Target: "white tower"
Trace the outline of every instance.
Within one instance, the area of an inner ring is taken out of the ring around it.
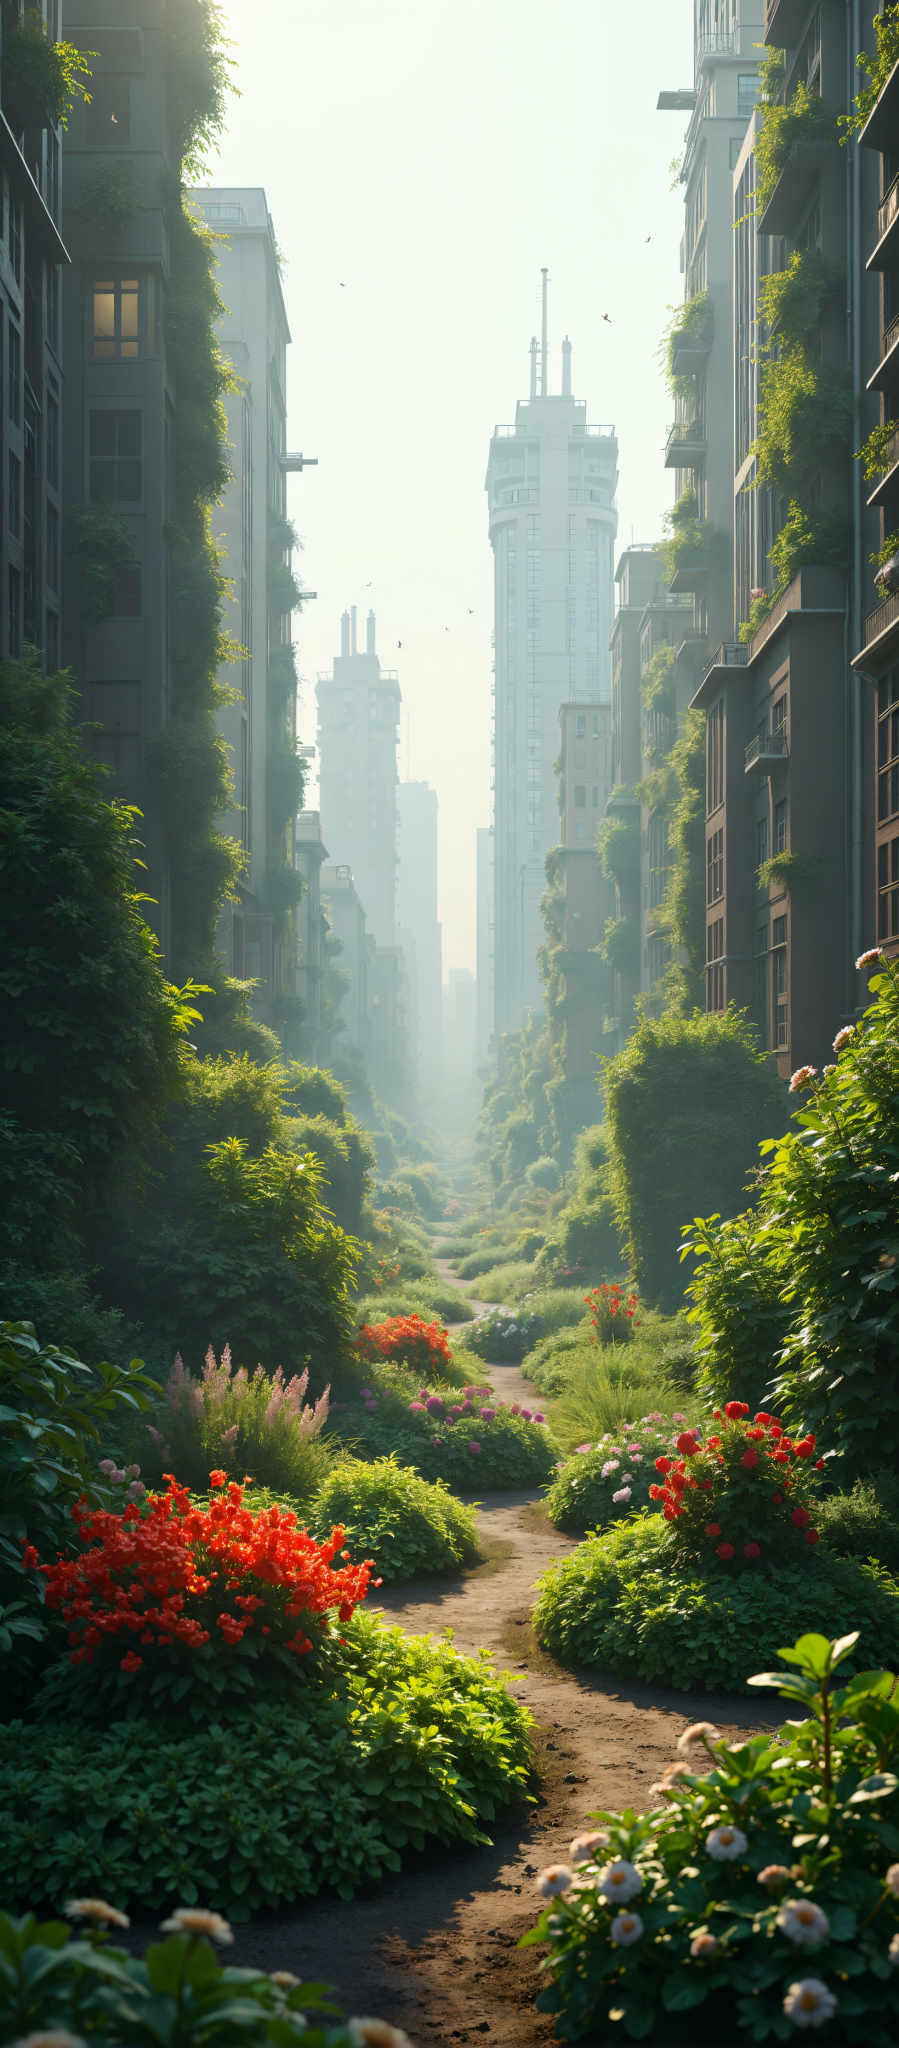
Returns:
[[[543,935],[538,905],[545,886],[545,855],[558,839],[558,801],[554,763],[558,749],[559,708],[562,701],[610,702],[610,638],[613,616],[613,559],[616,530],[617,441],[613,427],[587,425],[587,405],[571,397],[571,342],[562,342],[562,392],[549,392],[547,270],[542,271],[542,341],[531,340],[530,400],[517,403],[515,424],[494,430],[487,471],[490,537],[494,552],[495,692],[495,977],[497,1034],[517,1026],[542,1003],[537,958]]]

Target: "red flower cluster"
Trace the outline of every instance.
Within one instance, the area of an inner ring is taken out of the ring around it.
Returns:
[[[620,1318],[622,1323],[630,1326],[627,1333],[637,1326],[635,1319],[639,1303],[638,1292],[634,1290],[626,1292],[620,1283],[603,1283],[589,1291],[584,1297],[585,1303],[591,1313],[593,1325],[593,1342],[602,1341],[603,1335],[615,1335],[615,1327]]]
[[[356,1340],[356,1348],[366,1363],[389,1362],[401,1363],[432,1379],[444,1377],[442,1369],[451,1365],[451,1354],[447,1331],[436,1322],[428,1324],[416,1313],[391,1318],[374,1326],[363,1324]]]
[[[678,1458],[663,1456],[654,1461],[661,1480],[648,1489],[683,1547],[701,1556],[711,1548],[724,1564],[738,1557],[747,1563],[783,1552],[785,1542],[813,1547],[819,1540],[807,1502],[813,1495],[812,1469],[821,1470],[824,1459],[813,1460],[817,1441],[809,1434],[794,1441],[775,1417],[761,1410],[751,1419],[748,1405],[734,1400],[712,1414],[718,1429],[703,1441],[698,1431],[685,1432],[677,1438]]]
[[[268,1639],[267,1648],[303,1655],[314,1646],[307,1630],[327,1631],[331,1609],[345,1622],[368,1591],[373,1563],[332,1565],[344,1542],[344,1528],[336,1526],[327,1542],[319,1543],[298,1526],[296,1514],[274,1506],[256,1514],[242,1507],[243,1489],[216,1470],[209,1479],[217,1494],[207,1508],[194,1506],[187,1490],[166,1474],[167,1492],[117,1513],[77,1506],[72,1510],[83,1554],[43,1566],[46,1605],[59,1610],[68,1625],[71,1662],[90,1664],[98,1651],[118,1656],[121,1669],[132,1674],[159,1650],[233,1649],[251,1632]]]

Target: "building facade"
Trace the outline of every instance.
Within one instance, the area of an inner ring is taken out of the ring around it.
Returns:
[[[321,889],[321,871],[329,856],[321,835],[318,811],[303,810],[295,820],[295,864],[304,884],[296,915],[296,992],[303,1009],[300,1030],[300,1048],[302,1055],[312,1063],[327,1064],[327,1049],[322,1036],[322,978],[325,961],[324,946],[325,933]]]
[[[286,474],[298,459],[287,455],[286,364],[290,336],[280,279],[274,228],[262,188],[196,190],[190,196],[216,239],[218,282],[222,305],[218,329],[220,349],[234,371],[234,387],[225,393],[230,476],[214,519],[227,581],[224,626],[235,652],[218,673],[230,699],[217,712],[217,723],[230,755],[234,807],[223,821],[224,830],[243,846],[246,862],[234,903],[223,906],[217,934],[219,951],[230,974],[255,980],[254,1007],[264,1022],[279,1022],[283,997],[296,994],[296,939],[278,878],[294,867],[294,825],[303,790],[296,745],[296,684],[290,622],[296,594],[291,567],[293,533],[286,516]]]
[[[494,973],[494,929],[495,907],[494,840],[493,827],[479,827],[476,831],[476,873],[477,953],[476,986],[477,1028],[476,1034],[478,1066],[483,1067],[488,1060],[494,1034],[495,1004]]]
[[[850,460],[873,420],[873,401],[865,394],[863,370],[876,357],[874,292],[863,261],[877,235],[873,168],[855,142],[841,144],[837,115],[849,110],[858,82],[843,0],[776,0],[767,9],[765,39],[780,58],[767,90],[781,104],[802,107],[805,131],[763,184],[758,175],[756,144],[763,108],[745,139],[734,175],[737,269],[734,303],[738,433],[735,453],[737,506],[759,475],[764,485],[752,515],[737,516],[736,587],[755,607],[739,642],[734,631],[713,656],[693,701],[707,713],[706,812],[706,1003],[711,1011],[733,1003],[753,1015],[764,1048],[784,1077],[799,1065],[827,1063],[835,1030],[855,1011],[860,994],[853,961],[870,941],[875,922],[871,700],[847,660],[863,633],[864,558],[876,543],[875,517],[862,503],[860,467]],[[767,422],[785,378],[801,374],[809,395],[806,419],[790,450]],[[746,246],[745,199],[756,193],[756,250]],[[753,348],[762,366],[757,374],[746,365]]]
[[[613,553],[616,530],[617,442],[613,428],[588,426],[586,405],[572,396],[570,343],[562,342],[562,392],[549,393],[545,274],[543,344],[531,343],[530,397],[517,405],[514,425],[497,427],[492,438],[487,474],[490,537],[494,555],[495,724],[494,755],[495,961],[495,1033],[518,1027],[542,1003],[537,956],[542,937],[539,905],[545,884],[544,862],[558,831],[555,762],[558,708],[563,701],[610,701],[609,645],[613,610]]]
[[[321,827],[336,862],[350,869],[366,914],[368,930],[378,945],[390,947],[395,943],[398,850],[397,751],[401,695],[396,671],[382,670],[376,649],[375,613],[368,613],[364,651],[357,644],[356,606],[342,615],[340,653],[335,657],[332,673],[318,676],[317,689]]]
[[[27,39],[36,35],[36,14],[50,42],[60,39],[60,0],[43,0],[26,15],[22,4],[5,5],[0,13],[0,657],[19,657],[26,642],[42,650],[47,671],[59,668],[62,562],[61,420],[62,416],[61,275],[68,258],[61,234],[60,131],[28,72]]]
[[[398,933],[406,962],[406,981],[410,1051],[417,1078],[426,1095],[430,1095],[439,1083],[442,1023],[442,931],[438,915],[438,801],[436,792],[424,781],[408,781],[398,785],[399,855],[397,910]]]

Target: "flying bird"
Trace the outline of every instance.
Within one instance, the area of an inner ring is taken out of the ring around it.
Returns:
[[[397,649],[402,649],[403,644],[401,640],[398,640],[397,645]]]
[[[611,316],[607,313],[602,314],[602,319],[606,322],[611,324]]]
[[[652,239],[652,235],[648,235],[645,239],[646,244],[650,243]]]

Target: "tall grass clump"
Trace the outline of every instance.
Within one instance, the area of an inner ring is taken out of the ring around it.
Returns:
[[[296,1502],[310,1501],[323,1482],[331,1454],[320,1436],[329,1412],[329,1388],[311,1406],[306,1403],[308,1368],[288,1381],[280,1367],[269,1377],[260,1364],[250,1376],[243,1366],[233,1372],[230,1349],[226,1346],[219,1364],[210,1346],[199,1380],[186,1371],[179,1353],[172,1368],[163,1408],[148,1429],[153,1448],[146,1461],[173,1471],[181,1484],[202,1492],[207,1488],[210,1469],[219,1468],[239,1479],[247,1475],[259,1485],[283,1492]]]

